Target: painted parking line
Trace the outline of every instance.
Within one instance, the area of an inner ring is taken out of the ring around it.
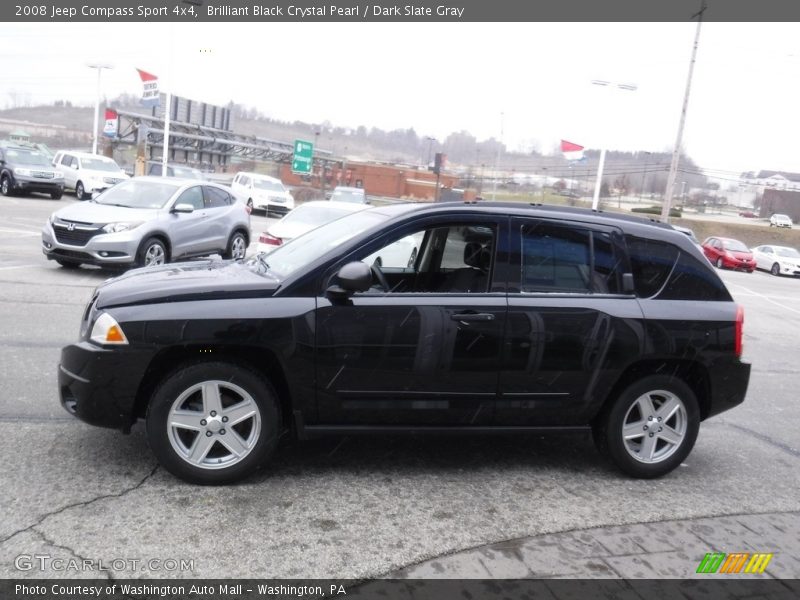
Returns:
[[[18,229],[0,228],[0,233],[7,233],[14,234],[22,236],[37,236],[42,234],[38,231],[33,231],[22,229]]]
[[[24,265],[20,265],[8,266],[0,267],[0,271],[16,269],[29,268],[37,266],[36,264],[22,264]]]
[[[727,285],[732,285],[745,291],[749,295],[761,298],[773,304],[791,312],[798,314],[800,314],[800,310],[795,309],[786,305],[776,301],[772,298],[763,294],[759,293],[739,284],[735,283],[730,283]]]

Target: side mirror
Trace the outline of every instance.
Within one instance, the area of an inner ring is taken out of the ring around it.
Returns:
[[[635,289],[634,278],[632,273],[622,273],[622,289],[623,293],[628,294],[635,294]]]
[[[177,204],[172,208],[171,212],[176,213],[192,213],[194,210],[194,206],[190,204],[186,203],[180,203],[182,204]]]
[[[78,165],[76,163],[72,163],[70,166],[70,168],[76,171],[78,170]]]
[[[338,281],[338,285],[333,285],[328,288],[328,293],[334,296],[345,296],[350,295],[356,292],[361,292],[369,290],[372,284],[372,275],[370,267],[362,262],[351,262],[341,267],[337,275]]]

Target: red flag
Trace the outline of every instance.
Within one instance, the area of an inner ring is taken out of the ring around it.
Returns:
[[[561,150],[567,160],[571,160],[574,161],[583,159],[583,154],[584,146],[579,145],[562,139],[561,142]]]
[[[143,89],[140,103],[145,106],[158,106],[160,102],[158,79],[158,77],[152,74],[137,68],[140,77],[142,82]]]
[[[157,76],[151,74],[142,70],[137,68],[137,72],[138,72],[140,77],[143,82],[148,81],[153,81],[158,79]]]
[[[584,146],[579,145],[565,140],[561,140],[561,152],[575,152],[584,150]]]

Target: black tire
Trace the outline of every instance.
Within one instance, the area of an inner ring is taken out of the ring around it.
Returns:
[[[770,271],[772,275],[776,276],[780,276],[780,266],[778,263],[774,263],[772,266]]]
[[[715,264],[718,269],[723,269],[724,267],[724,265],[722,257],[718,257]]]
[[[79,200],[83,200],[87,199],[84,186],[82,182],[78,181],[76,184],[75,191],[76,198]]]
[[[245,256],[247,248],[247,239],[243,232],[237,231],[232,234],[228,242],[227,248],[223,253],[223,258],[228,259],[243,260]]]
[[[11,181],[9,175],[3,175],[2,179],[0,179],[0,193],[4,196],[8,197],[13,195],[13,189],[11,185]]]
[[[254,371],[225,361],[193,363],[180,367],[165,378],[151,397],[146,420],[146,429],[149,445],[161,464],[172,474],[188,482],[204,485],[219,485],[235,482],[249,475],[265,462],[275,450],[282,427],[280,408],[277,395],[269,381]],[[191,391],[206,383],[218,390],[222,415],[238,402],[245,402],[255,415],[226,430],[220,419],[228,418],[216,414],[211,417],[201,391]],[[187,410],[190,405],[197,414],[193,418],[206,417],[199,432],[167,425],[174,422],[173,408]],[[203,440],[209,449],[200,460],[202,464],[193,464],[185,452],[192,452]],[[248,449],[239,458],[224,443],[233,441]],[[228,459],[233,462],[228,466],[220,466],[214,462]],[[241,425],[244,429],[233,430]],[[235,433],[239,439],[231,438]]]
[[[699,407],[695,394],[685,382],[675,377],[664,375],[652,375],[635,382],[628,387],[600,413],[593,427],[594,441],[601,453],[609,457],[620,470],[633,477],[650,479],[662,476],[679,466],[692,450],[698,434],[700,421]],[[677,401],[679,408],[663,421],[657,421],[658,409],[653,416],[641,414],[640,401],[646,398],[655,409],[660,398],[665,403],[658,405],[667,409],[666,400]],[[641,439],[624,439],[623,427],[626,423],[637,434],[642,424]],[[681,433],[675,436],[676,442],[671,443],[660,437],[663,428],[668,434]],[[649,438],[654,438],[651,444],[653,456],[642,456]],[[656,417],[652,422],[648,420],[651,416]]]
[[[60,191],[56,192],[51,192],[50,195],[51,199],[55,200],[59,200],[62,198],[62,194],[64,194]]]
[[[136,260],[136,265],[140,267],[151,266],[158,266],[169,262],[169,257],[164,243],[158,238],[152,237],[145,240],[140,247]],[[161,256],[162,260],[158,263],[157,256]]]
[[[76,269],[80,267],[81,263],[77,262],[73,262],[67,261],[60,259],[55,259],[58,264],[62,267],[68,269]]]

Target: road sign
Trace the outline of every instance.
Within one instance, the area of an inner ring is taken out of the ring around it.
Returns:
[[[292,162],[292,172],[300,174],[308,174],[312,172],[313,154],[313,143],[301,140],[295,140],[294,145],[294,152]]]

